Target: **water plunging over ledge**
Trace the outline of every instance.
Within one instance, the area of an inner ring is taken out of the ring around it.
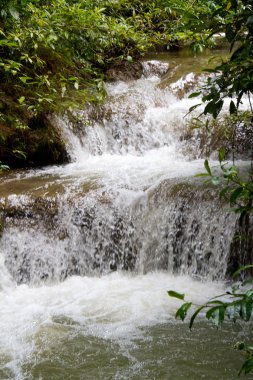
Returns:
[[[192,179],[193,175],[203,170],[203,160],[195,151],[195,159],[187,155],[188,147],[182,136],[188,120],[185,113],[196,101],[187,98],[187,92],[194,88],[198,75],[189,73],[184,79],[170,77],[167,62],[144,63],[144,76],[136,81],[108,84],[108,102],[93,116],[84,111],[76,111],[71,117],[55,118],[66,142],[73,163],[43,169],[13,172],[5,175],[0,186],[0,199],[5,227],[1,235],[0,277],[0,378],[7,379],[184,379],[186,371],[190,379],[194,380],[203,374],[207,379],[217,378],[224,368],[223,380],[237,377],[232,350],[225,360],[226,342],[242,333],[240,326],[226,326],[218,352],[222,358],[219,362],[215,354],[208,354],[211,363],[207,368],[203,352],[207,350],[209,340],[217,339],[215,332],[201,325],[196,335],[190,335],[186,326],[175,324],[173,317],[178,304],[176,300],[168,299],[166,291],[171,288],[188,294],[193,301],[200,303],[224,290],[223,282],[231,264],[231,247],[236,230],[236,216],[225,211],[225,206],[218,202],[216,190],[204,187],[199,181]],[[196,340],[205,338],[201,351],[194,354]],[[199,368],[194,368],[195,355],[198,355]]]

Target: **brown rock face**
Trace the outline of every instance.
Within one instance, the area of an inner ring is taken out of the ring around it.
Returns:
[[[132,62],[122,61],[124,62],[115,63],[107,70],[106,75],[108,80],[111,81],[115,81],[119,80],[126,81],[138,79],[142,76],[143,72],[143,67],[141,63],[139,62]]]
[[[32,167],[63,163],[68,161],[67,153],[59,132],[57,129],[45,114],[39,115],[28,120],[21,131],[17,126],[5,123],[0,124],[0,132],[1,136],[0,143],[0,161],[12,168],[23,167]]]

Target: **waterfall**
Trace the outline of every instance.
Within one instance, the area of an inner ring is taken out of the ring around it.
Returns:
[[[193,175],[203,171],[203,158],[198,150],[198,136],[188,139],[183,138],[191,117],[186,112],[196,101],[186,97],[200,78],[193,73],[172,79],[174,70],[167,63],[152,60],[143,64],[143,76],[139,80],[107,84],[108,98],[105,104],[98,109],[91,107],[66,113],[63,117],[51,116],[66,143],[71,164],[32,170],[21,170],[4,174],[0,186],[0,311],[0,378],[13,380],[62,379],[117,379],[184,378],[185,374],[192,380],[203,376],[191,368],[196,359],[196,342],[203,341],[205,345],[197,355],[202,370],[206,360],[204,353],[217,339],[213,331],[200,328],[196,335],[188,335],[186,326],[174,324],[174,314],[179,305],[178,300],[167,297],[167,290],[172,289],[185,294],[194,304],[202,304],[210,298],[225,291],[224,279],[238,259],[237,246],[234,241],[237,231],[237,218],[218,197],[218,190],[203,183]],[[213,350],[207,355],[216,364],[204,376],[208,378],[218,378],[225,367],[224,380],[232,380],[231,370],[237,373],[233,351],[228,355],[231,362],[226,363],[223,352],[227,352],[226,344],[238,335],[238,330],[229,328],[223,335],[220,351]],[[182,355],[183,348],[186,362],[172,365]],[[221,355],[221,365],[217,367],[217,358]],[[209,165],[218,165],[212,159]]]
[[[194,184],[186,183],[173,180],[163,180],[160,184],[145,191],[121,190],[117,191],[101,189],[89,192],[84,196],[78,196],[74,199],[65,196],[52,204],[50,199],[45,199],[34,205],[34,201],[28,198],[16,206],[14,214],[8,216],[9,227],[4,231],[1,241],[7,268],[18,283],[39,283],[46,280],[62,280],[71,275],[102,275],[117,270],[125,270],[143,273],[155,270],[167,270],[174,273],[188,274],[213,279],[225,278],[232,239],[236,232],[234,215],[226,212],[220,204],[216,202],[217,192],[201,188]]]
[[[236,233],[236,218],[233,214],[226,212],[221,202],[217,202],[217,190],[204,188],[200,181],[194,180],[192,176],[202,170],[203,160],[192,160],[184,154],[185,142],[182,138],[189,119],[185,114],[194,101],[186,96],[178,98],[176,94],[178,88],[182,92],[185,84],[187,90],[196,84],[196,78],[192,73],[168,86],[161,86],[160,74],[168,69],[168,64],[153,61],[144,64],[144,75],[140,80],[108,84],[108,102],[98,110],[75,111],[61,119],[54,117],[65,138],[72,164],[20,174],[19,183],[26,193],[8,195],[3,202],[5,225],[1,240],[6,266],[17,283],[30,283],[35,284],[63,280],[72,275],[88,276],[106,274],[116,270],[132,271],[136,273],[145,273],[155,270],[161,270],[212,279],[224,279],[229,268],[230,248]],[[15,178],[6,182],[10,187]]]

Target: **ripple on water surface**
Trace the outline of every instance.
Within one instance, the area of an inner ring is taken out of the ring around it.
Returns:
[[[167,289],[173,289],[187,293],[189,298],[195,302],[202,303],[205,299],[223,291],[223,285],[218,283],[199,283],[185,276],[173,276],[166,273],[157,272],[138,276],[117,273],[99,278],[73,277],[60,284],[33,288],[23,285],[14,288],[8,287],[1,294],[0,348],[1,362],[0,377],[4,379],[52,379],[185,379],[185,372],[190,380],[198,378],[216,379],[219,373],[222,379],[236,379],[239,365],[238,353],[231,349],[233,342],[244,339],[241,326],[226,326],[222,333],[202,323],[197,325],[194,331],[190,332],[186,324],[174,323],[174,313],[180,302],[167,296]]]

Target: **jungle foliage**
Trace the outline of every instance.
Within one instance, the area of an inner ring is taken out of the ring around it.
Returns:
[[[37,116],[53,111],[61,112],[70,107],[77,107],[88,102],[100,102],[105,98],[104,82],[106,70],[116,62],[126,61],[130,64],[151,48],[169,48],[173,45],[178,45],[190,40],[194,41],[193,34],[186,26],[190,13],[201,16],[204,10],[208,15],[209,3],[201,8],[192,1],[186,3],[181,0],[156,0],[150,1],[128,0],[2,0],[0,6],[0,157],[4,163],[11,156],[11,166],[17,161],[26,161],[30,130],[34,128]],[[54,146],[50,148],[54,156],[63,156]],[[45,143],[51,145],[51,140],[55,140],[54,132],[50,131],[52,138]]]
[[[205,70],[214,75],[209,77],[205,86],[201,89],[202,101],[207,103],[204,110],[204,115],[212,115],[213,118],[217,118],[223,107],[225,98],[231,98],[229,109],[231,115],[237,114],[243,97],[248,96],[252,114],[253,112],[251,98],[253,91],[253,2],[242,0],[232,0],[226,1],[218,2],[212,17],[213,23],[211,29],[213,34],[223,31],[226,39],[230,46],[231,55],[229,59],[223,62],[213,69]]]
[[[106,69],[113,61],[124,60],[130,61],[137,58],[148,49],[160,46],[168,48],[172,45],[185,42],[193,33],[188,30],[184,17],[190,9],[193,15],[195,6],[193,1],[185,6],[183,1],[156,0],[152,2],[136,0],[98,0],[94,1],[74,0],[33,1],[23,0],[4,0],[0,6],[0,42],[1,56],[0,60],[1,80],[0,91],[12,96],[15,90],[14,99],[18,108],[24,108],[35,112],[56,107],[56,100],[60,98],[64,104],[69,103],[77,96],[85,101],[101,100],[105,94],[103,90],[103,75]]]
[[[202,95],[201,101],[206,104],[203,113],[205,117],[209,115],[213,118],[216,119],[224,107],[225,103],[225,99],[230,99],[229,106],[229,112],[231,120],[235,120],[235,125],[240,123],[248,127],[253,127],[253,109],[252,105],[253,83],[253,2],[242,0],[231,0],[219,2],[212,16],[214,22],[212,34],[224,29],[226,39],[230,46],[231,55],[229,59],[223,62],[213,69],[207,70],[210,74],[205,85],[201,88],[199,92],[192,94],[191,97]],[[215,175],[210,168],[207,159],[205,162],[206,173],[199,175],[209,177],[209,181],[215,185],[225,184],[220,196],[228,199],[234,211],[243,214],[252,213],[252,207],[253,195],[252,166],[250,170],[248,179],[240,176],[239,169],[234,165],[229,165],[224,162],[226,153],[223,147],[219,152],[219,159],[221,172],[220,176]],[[240,107],[243,100],[248,100],[250,109],[247,122],[240,111]],[[208,127],[208,118],[206,122],[206,127]]]

